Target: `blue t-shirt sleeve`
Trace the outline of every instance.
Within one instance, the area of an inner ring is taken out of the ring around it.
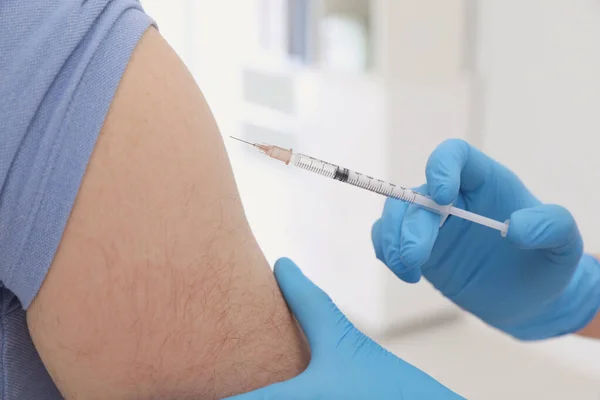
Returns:
[[[19,297],[24,309],[29,306],[40,288],[56,252],[81,183],[88,162],[112,100],[134,48],[152,21],[143,11],[137,0],[2,0],[0,4],[0,282]]]

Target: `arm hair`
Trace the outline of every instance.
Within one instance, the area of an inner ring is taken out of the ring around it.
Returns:
[[[101,133],[54,262],[27,316],[32,338],[48,370],[66,399],[211,399],[241,393],[296,376],[307,364],[307,349],[279,291],[271,271],[248,226],[220,134],[206,102],[187,69],[155,29],[148,30],[137,47],[122,80]]]

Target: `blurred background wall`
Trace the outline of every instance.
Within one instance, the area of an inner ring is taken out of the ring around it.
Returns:
[[[496,399],[600,399],[600,343],[572,337],[535,344],[519,344],[458,311],[424,282],[412,287],[401,283],[375,259],[370,241],[370,227],[381,212],[382,198],[293,170],[265,159],[226,137],[232,135],[248,140],[274,142],[410,187],[424,183],[424,167],[428,154],[444,139],[454,137],[467,139],[516,171],[543,201],[561,203],[573,211],[583,232],[588,251],[600,253],[596,205],[600,203],[600,187],[592,177],[600,175],[600,157],[596,157],[600,127],[600,2],[591,0],[205,0],[142,0],[147,12],[157,20],[162,33],[187,64],[207,98],[223,133],[251,225],[269,261],[285,255],[292,258],[332,297],[357,325],[408,361],[420,367],[469,398]]]

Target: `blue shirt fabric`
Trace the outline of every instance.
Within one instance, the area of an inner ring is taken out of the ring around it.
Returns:
[[[61,399],[31,342],[25,319],[25,311],[36,295],[55,255],[87,165],[115,92],[134,49],[143,34],[152,23],[137,0],[0,0],[0,374],[0,399]]]

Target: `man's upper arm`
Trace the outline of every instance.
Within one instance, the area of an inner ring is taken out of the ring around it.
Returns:
[[[216,398],[250,390],[297,375],[307,363],[304,347],[267,264],[248,226],[221,138],[206,102],[185,67],[156,31],[149,29],[136,49],[124,75],[95,148],[52,267],[27,314],[33,341],[56,384],[67,398],[156,399]]]

